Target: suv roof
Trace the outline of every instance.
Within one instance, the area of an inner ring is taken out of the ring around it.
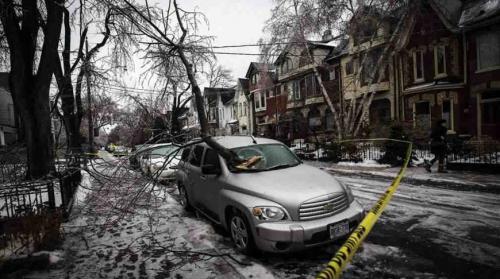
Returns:
[[[217,137],[212,137],[214,140],[226,148],[230,149],[235,148],[252,145],[254,144],[253,139],[251,136],[215,136]],[[282,144],[281,142],[272,139],[259,137],[254,137],[255,141],[259,144]],[[204,146],[207,143],[203,143]],[[198,140],[200,139],[196,139],[194,140]]]

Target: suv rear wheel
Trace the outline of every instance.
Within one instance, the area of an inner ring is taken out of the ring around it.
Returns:
[[[192,208],[190,204],[189,203],[189,198],[187,192],[185,188],[182,184],[179,183],[178,188],[180,201],[179,201],[180,203],[186,211],[192,211]]]
[[[249,255],[255,253],[255,246],[251,229],[247,220],[245,216],[239,211],[235,211],[230,215],[229,220],[229,229],[231,236],[233,242],[237,249],[245,254]]]

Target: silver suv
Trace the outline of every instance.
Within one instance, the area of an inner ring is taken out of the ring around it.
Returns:
[[[186,209],[194,208],[210,219],[228,230],[236,247],[246,253],[251,253],[257,248],[264,251],[283,252],[298,250],[323,244],[345,237],[357,226],[364,214],[364,210],[354,198],[349,188],[338,181],[330,174],[314,167],[303,164],[289,148],[281,143],[271,139],[241,136],[214,137],[217,142],[236,153],[240,158],[257,162],[249,167],[240,167],[230,165],[212,149],[204,143],[197,144],[183,150],[176,176],[181,202]]]

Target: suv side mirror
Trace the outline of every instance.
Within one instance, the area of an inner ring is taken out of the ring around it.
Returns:
[[[212,175],[219,175],[223,172],[222,171],[219,166],[214,165],[210,164],[206,165],[203,165],[201,170],[203,174]]]

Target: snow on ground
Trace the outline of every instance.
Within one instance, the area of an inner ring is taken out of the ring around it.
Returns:
[[[391,166],[387,164],[381,164],[379,163],[375,160],[365,160],[361,162],[339,162],[338,165],[341,166],[352,166],[361,167],[380,168],[387,168]]]
[[[24,278],[257,278],[312,278],[323,269],[339,247],[340,243],[285,255],[267,253],[252,257],[243,256],[233,248],[228,234],[205,219],[184,211],[177,201],[177,192],[174,187],[151,183],[129,169],[117,166],[123,163],[120,159],[109,157],[109,161],[95,163],[93,167],[101,172],[85,177],[92,183],[84,182],[91,190],[79,198],[84,203],[79,203],[70,221],[64,225],[66,239],[62,248],[64,252],[54,269],[30,274]],[[356,278],[493,278],[487,273],[474,273],[471,268],[488,272],[499,265],[494,261],[500,257],[500,216],[500,195],[469,192],[463,192],[425,186],[415,186],[403,183],[384,213],[343,275],[343,279]],[[365,179],[350,174],[337,177],[353,189],[354,194],[366,209],[370,208],[384,192],[389,183],[385,180]]]
[[[32,274],[27,278],[114,278],[118,277],[143,278],[274,278],[273,274],[265,267],[235,252],[227,235],[221,234],[208,222],[184,211],[181,205],[168,193],[174,189],[149,182],[132,172],[122,170],[118,179],[112,187],[106,182],[106,189],[94,178],[84,175],[85,186],[89,187],[88,179],[92,181],[90,187],[92,191],[78,191],[78,202],[70,222],[63,225],[66,238],[63,248],[65,252],[64,261],[51,270]],[[111,174],[118,171],[110,165],[103,175]]]

